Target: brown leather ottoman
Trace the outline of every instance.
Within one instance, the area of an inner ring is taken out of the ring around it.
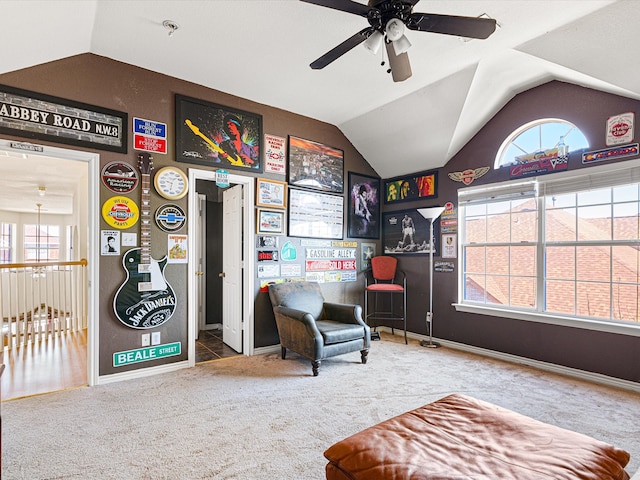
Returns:
[[[510,480],[629,480],[629,475],[623,470],[630,458],[630,453],[585,435],[544,423],[503,408],[464,395],[454,394],[366,429],[331,446],[324,454],[329,461],[326,467],[327,480],[437,479]]]

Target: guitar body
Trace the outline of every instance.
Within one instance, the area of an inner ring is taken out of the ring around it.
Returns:
[[[164,270],[168,260],[166,256],[158,262],[151,258],[149,263],[141,263],[141,247],[127,251],[123,258],[123,267],[127,273],[127,277],[114,296],[114,311],[118,319],[124,324],[129,327],[141,329],[148,329],[157,327],[165,323],[174,313],[176,306],[176,300],[174,291],[164,277]]]

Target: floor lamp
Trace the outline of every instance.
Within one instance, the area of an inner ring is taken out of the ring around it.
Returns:
[[[426,315],[426,322],[429,332],[429,340],[420,342],[421,346],[432,348],[436,348],[440,346],[439,344],[433,341],[432,336],[433,314],[432,307],[433,309],[433,272],[434,268],[433,261],[433,257],[435,245],[434,232],[434,222],[442,213],[446,209],[443,207],[432,207],[428,208],[419,208],[418,211],[424,218],[430,222],[430,251],[429,255],[430,259],[430,269],[429,267],[430,276],[429,289],[430,287],[429,310]]]

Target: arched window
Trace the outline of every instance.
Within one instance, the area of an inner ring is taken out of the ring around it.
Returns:
[[[561,119],[549,118],[534,121],[520,127],[507,137],[498,151],[495,162],[494,168],[499,168],[525,162],[536,153],[555,148],[563,141],[570,152],[588,148],[589,144],[585,136],[576,126],[569,122]]]

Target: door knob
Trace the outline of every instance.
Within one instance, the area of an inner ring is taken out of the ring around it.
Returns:
[[[202,276],[204,272],[200,271],[198,271],[197,270],[196,275],[201,276]]]
[[[218,276],[221,278],[224,278],[225,276],[225,272],[220,272]]]

